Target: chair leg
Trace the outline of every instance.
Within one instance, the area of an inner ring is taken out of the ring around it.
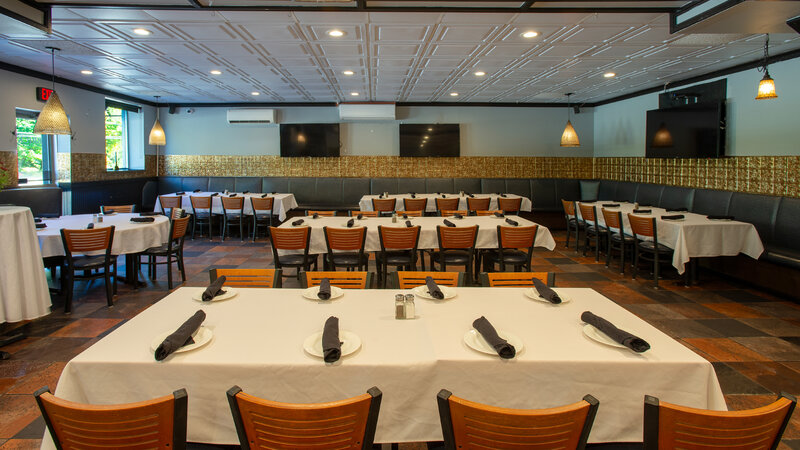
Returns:
[[[659,289],[658,281],[659,275],[659,262],[658,253],[657,248],[654,254],[654,273],[655,289]]]
[[[566,244],[566,248],[569,248],[570,234],[570,229],[571,231],[569,219],[567,219],[567,225]]]
[[[66,294],[64,310],[65,314],[71,314],[73,296],[74,282],[74,270],[70,267],[66,267],[65,273],[68,269],[69,272],[66,277]]]
[[[244,222],[243,217],[240,216],[239,225],[240,235],[240,239],[243,243],[244,239]]]
[[[624,275],[625,271],[624,272],[625,264],[625,260],[626,246],[624,241],[624,237],[623,235],[623,240],[621,244],[620,253],[620,273]]]
[[[184,283],[186,282],[186,278],[184,262],[183,255],[183,250],[181,249],[178,254],[177,259],[178,266],[181,274],[182,282]]]
[[[171,268],[172,259],[171,254],[167,254],[167,264],[166,264],[168,275],[168,286],[169,290],[172,290],[173,285],[172,276],[172,266]]]
[[[634,242],[633,266],[633,270],[632,277],[635,280],[638,273],[638,243]]]
[[[104,269],[104,278],[106,290],[107,302],[108,307],[113,307],[113,295],[114,287],[111,283],[111,265],[106,265]],[[116,264],[113,265],[116,267]]]

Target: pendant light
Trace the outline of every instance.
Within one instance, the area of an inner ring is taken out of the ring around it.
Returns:
[[[158,103],[160,96],[155,96],[156,102],[156,110],[157,116],[149,135],[149,145],[156,145],[156,177],[159,173],[159,146],[166,145],[166,138],[164,130],[160,123],[160,109]]]
[[[767,33],[764,48],[764,60],[763,67],[756,69],[760,72],[765,72],[765,75],[759,83],[757,96],[754,98],[757,100],[772,99],[777,98],[776,90],[774,80],[770,77],[768,69],[768,62],[769,56],[768,52],[769,40],[769,36]]]
[[[570,118],[570,112],[571,108],[570,101],[571,92],[566,94],[568,101],[568,120],[562,135],[560,145],[562,147],[579,147],[580,145],[579,139],[577,134],[574,128],[571,123]]]
[[[667,128],[665,123],[663,121],[653,136],[651,146],[657,148],[668,148],[673,147],[673,140],[672,136],[670,132]]]
[[[55,91],[54,64],[54,55],[55,51],[60,49],[53,47],[46,47],[51,51],[52,91],[41,111],[38,116],[33,130],[33,134],[59,135],[72,135],[68,117],[58,95]]]

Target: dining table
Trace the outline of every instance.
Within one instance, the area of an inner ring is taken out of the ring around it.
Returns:
[[[180,287],[107,335],[68,362],[56,386],[55,396],[71,401],[95,404],[114,404],[148,400],[184,387],[188,393],[188,440],[194,443],[239,444],[225,393],[233,384],[256,396],[280,402],[307,403],[334,401],[359,395],[376,385],[383,393],[375,438],[376,443],[435,441],[442,439],[436,396],[441,388],[476,402],[508,408],[547,408],[576,402],[589,393],[599,400],[599,409],[588,442],[641,442],[644,395],[653,395],[664,401],[697,408],[727,410],[713,366],[696,353],[597,292],[587,288],[554,288],[563,300],[559,305],[545,301],[529,288],[456,287],[446,289],[446,300],[433,300],[425,289],[335,290],[330,300],[319,300],[312,290],[227,287],[227,293],[209,302],[200,301],[204,287]],[[195,342],[157,362],[153,353],[164,338],[200,309],[206,314],[203,325],[195,335]],[[582,312],[589,311],[648,342],[650,349],[638,353],[617,343],[582,321]],[[472,328],[473,321],[484,316],[517,350],[512,359],[501,359]],[[336,362],[326,363],[321,356],[320,335],[327,318],[338,317],[343,356]],[[415,316],[406,320],[395,320],[394,297],[400,293],[416,296]],[[46,432],[42,448],[54,448]]]
[[[21,206],[0,206],[0,260],[0,323],[35,319],[50,313],[51,300],[43,264],[41,251],[37,241],[35,223],[30,208]]]
[[[243,214],[253,216],[252,204],[248,198],[253,197],[260,198],[266,194],[262,193],[209,192],[195,191],[197,192],[185,192],[179,195],[176,193],[166,194],[163,196],[172,197],[178,196],[182,197],[182,208],[189,213],[193,213],[193,208],[191,202],[191,197],[207,197],[218,194],[212,197],[212,206],[211,210],[212,214],[222,215],[223,211],[221,197],[233,194],[244,197]],[[265,195],[274,198],[272,214],[277,216],[280,221],[286,220],[288,211],[298,207],[294,194],[288,193],[269,193]],[[160,212],[164,211],[158,197],[153,211]]]
[[[520,205],[520,211],[529,212],[532,210],[532,203],[530,199],[526,197],[508,193],[475,194],[457,193],[414,193],[412,197],[411,193],[403,194],[372,194],[362,196],[359,202],[359,209],[362,211],[373,211],[373,206],[372,199],[385,198],[392,198],[396,200],[395,205],[395,211],[405,211],[403,199],[405,198],[428,198],[425,212],[437,212],[435,198],[459,198],[458,210],[469,210],[467,200],[470,195],[475,198],[490,198],[490,201],[488,210],[498,210],[498,198],[503,197],[511,199],[518,198],[522,198]]]

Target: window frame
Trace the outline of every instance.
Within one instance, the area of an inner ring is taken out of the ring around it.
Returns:
[[[42,181],[33,183],[27,181],[19,186],[38,186],[55,184],[56,180],[56,170],[55,165],[56,159],[55,155],[56,151],[55,141],[53,135],[45,135],[30,133],[33,136],[39,136],[41,139],[42,149],[41,153],[42,161]],[[19,166],[19,145],[20,133],[17,128],[16,121],[19,118],[37,121],[40,111],[32,110],[24,108],[15,108],[15,125],[14,129],[15,141],[15,150],[18,158],[17,167],[18,174],[17,176],[18,182],[21,178],[22,173]]]
[[[108,115],[108,109],[113,108],[121,110],[121,134],[119,138],[121,145],[121,149],[114,153],[119,157],[114,161],[110,161],[108,157],[108,153],[104,152],[106,159],[106,171],[112,172],[119,171],[144,171],[145,167],[131,168],[132,152],[137,151],[141,152],[143,158],[136,158],[144,160],[145,151],[143,137],[138,140],[141,144],[141,148],[132,149],[132,141],[131,136],[135,133],[143,134],[143,111],[141,106],[126,103],[106,98],[103,117],[104,137],[105,145],[109,140],[109,136],[105,131]],[[131,112],[140,116],[135,119],[139,126],[134,126],[130,116]],[[131,130],[132,126],[141,130]],[[114,162],[116,166],[110,166],[110,162]]]

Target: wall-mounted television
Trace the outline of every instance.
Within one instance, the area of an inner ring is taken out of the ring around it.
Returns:
[[[401,157],[460,157],[460,131],[459,124],[399,124],[399,137],[400,143],[399,148]]]
[[[726,109],[724,101],[679,106],[647,111],[646,140],[646,158],[717,158],[725,155],[725,145]]]
[[[302,124],[280,124],[280,157],[338,157],[340,153],[339,123],[333,123],[315,124],[306,123]]]

